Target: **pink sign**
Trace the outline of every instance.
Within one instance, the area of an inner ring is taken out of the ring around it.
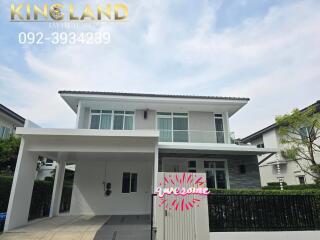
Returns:
[[[180,178],[178,174],[165,176],[164,181],[159,183],[159,185],[156,189],[155,192],[160,199],[159,207],[164,206],[166,210],[174,210],[178,211],[179,210],[183,211],[185,210],[189,210],[194,207],[198,207],[201,200],[210,193],[208,188],[204,187],[205,181],[203,177],[196,177],[196,174],[189,173],[183,173]],[[171,195],[179,197],[181,198],[165,197]],[[184,185],[190,185],[193,187],[184,187]],[[187,198],[185,196],[193,196]]]

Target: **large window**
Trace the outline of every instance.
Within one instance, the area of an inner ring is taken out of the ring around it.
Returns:
[[[0,139],[4,139],[9,138],[11,133],[11,129],[7,127],[3,126],[0,126]]]
[[[157,115],[157,128],[160,132],[160,142],[188,142],[188,113],[178,113],[162,112],[158,112]]]
[[[137,173],[133,173],[125,172],[123,173],[122,186],[122,193],[138,192],[137,191],[137,185],[138,177]]]
[[[227,178],[226,173],[227,173],[225,161],[219,161],[215,160],[217,161],[204,161],[204,168],[206,173],[207,179],[207,187],[209,188],[222,189],[226,189],[227,187]]]
[[[215,114],[214,117],[216,132],[217,143],[223,143],[225,142],[224,133],[223,118],[222,114]]]
[[[102,110],[91,110],[90,119],[90,128],[93,129],[105,129],[124,130],[133,130],[134,120],[134,111],[122,111]]]

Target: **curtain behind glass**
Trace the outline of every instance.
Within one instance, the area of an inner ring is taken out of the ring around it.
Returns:
[[[100,128],[103,129],[111,129],[111,122],[112,116],[107,114],[103,114],[101,117],[101,124]]]
[[[114,115],[113,129],[116,130],[123,130],[123,122],[124,116],[122,115]]]
[[[133,130],[133,116],[125,116],[124,130]]]
[[[160,142],[171,142],[172,140],[172,119],[170,118],[158,118],[158,129],[160,132]]]
[[[188,142],[188,118],[175,118],[174,116],[173,121],[173,141],[176,142]]]
[[[217,143],[222,143],[226,142],[224,140],[224,135],[223,120],[218,118],[216,118],[215,121],[216,130],[217,138]]]
[[[99,129],[100,119],[100,115],[92,115],[91,117],[91,121],[90,128],[93,129]]]

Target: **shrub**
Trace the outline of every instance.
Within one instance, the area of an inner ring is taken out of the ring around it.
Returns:
[[[270,182],[266,184],[269,186],[273,186],[280,187],[280,182]],[[288,184],[286,182],[282,182],[282,185],[285,186]]]
[[[34,184],[31,202],[29,215],[29,219],[32,219],[40,217],[47,216],[49,213],[51,201],[52,192],[53,188],[53,181],[43,181],[35,180]],[[6,176],[0,176],[0,212],[6,212],[9,200],[11,189],[12,182],[13,178]],[[72,190],[72,186],[68,185],[63,187],[61,202],[61,209],[66,211],[70,205],[71,199]]]

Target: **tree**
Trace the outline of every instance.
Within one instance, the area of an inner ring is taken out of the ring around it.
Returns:
[[[320,162],[317,162],[316,155],[320,155],[320,114],[316,106],[312,106],[302,111],[294,109],[291,114],[285,114],[285,115],[276,117],[276,122],[279,127],[280,142],[285,145],[285,149],[281,152],[283,156],[289,160],[296,162],[299,167],[304,173],[309,175],[314,178],[316,183],[320,183]]]
[[[11,136],[7,139],[1,139],[0,142],[0,171],[3,172],[9,172],[13,173],[15,169],[17,157],[18,155],[20,144],[20,138],[13,136]]]

